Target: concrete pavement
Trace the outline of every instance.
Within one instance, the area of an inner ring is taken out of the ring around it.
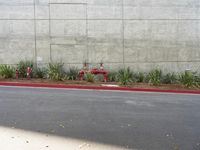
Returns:
[[[200,95],[194,95],[169,94],[149,93],[138,93],[102,91],[89,91],[58,89],[25,88],[7,87],[0,87],[0,126],[7,129],[11,128],[29,131],[36,133],[56,136],[69,139],[73,139],[108,145],[112,145],[115,147],[121,147],[140,150],[200,150]]]
[[[47,134],[34,132],[10,128],[0,127],[0,140],[1,142],[0,149],[5,150],[81,150],[129,150],[127,149],[122,147],[99,143],[88,141],[74,139],[70,138],[66,138]]]

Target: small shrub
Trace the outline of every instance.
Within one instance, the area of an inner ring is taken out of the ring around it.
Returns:
[[[100,74],[94,76],[94,80],[97,81],[103,82],[104,80],[104,75]]]
[[[117,77],[117,81],[118,81],[120,85],[128,85],[132,83],[133,81],[133,74],[130,69],[131,68],[125,68],[127,69],[122,69],[118,71]]]
[[[134,80],[139,83],[145,82],[145,73],[139,72],[137,74],[136,72],[133,76]]]
[[[200,74],[197,74],[197,72],[194,79],[196,86],[196,87],[200,87]]]
[[[175,84],[177,81],[177,75],[174,73],[168,73],[165,75],[163,75],[162,79],[162,83],[167,84]]]
[[[199,76],[196,72],[186,71],[184,73],[180,74],[179,78],[179,82],[184,86],[189,88],[192,87],[199,87],[200,85],[200,78]]]
[[[94,82],[95,76],[94,75],[90,73],[86,73],[84,76],[85,80],[88,82]]]
[[[67,79],[70,80],[77,80],[79,75],[79,71],[76,67],[72,67],[72,69],[71,67],[67,73]]]
[[[108,80],[111,82],[116,82],[117,80],[117,72],[112,71],[108,73]]]
[[[36,68],[38,69],[34,69],[33,72],[33,76],[36,78],[46,78],[47,76],[47,69],[45,68]]]
[[[32,67],[33,69],[33,62],[31,61],[26,61],[28,60],[24,61],[20,61],[18,65],[18,68],[20,77],[25,78],[26,78],[27,74],[27,67]]]
[[[162,71],[158,69],[154,69],[156,70],[152,70],[148,75],[147,79],[149,83],[149,84],[154,85],[156,86],[161,84],[162,75]]]
[[[0,76],[4,78],[12,78],[14,75],[15,71],[14,67],[12,67],[8,65],[0,65]]]
[[[52,80],[59,81],[66,79],[65,78],[65,73],[63,68],[64,64],[62,63],[49,63],[48,70],[48,78]]]

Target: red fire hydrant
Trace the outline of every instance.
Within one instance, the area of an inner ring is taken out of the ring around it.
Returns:
[[[100,70],[104,70],[104,68],[103,63],[100,63]]]
[[[31,78],[32,68],[31,67],[27,67],[27,79],[30,80]]]
[[[19,71],[17,67],[16,72],[16,79],[20,78],[19,77]]]

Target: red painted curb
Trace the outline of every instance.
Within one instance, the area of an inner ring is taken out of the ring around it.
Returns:
[[[119,87],[115,87],[97,86],[92,86],[78,85],[74,85],[56,84],[38,83],[26,83],[8,82],[0,82],[0,86],[6,86],[29,87],[40,87],[53,88],[57,88],[74,89],[80,89],[97,90],[106,90],[123,91],[130,91],[135,92],[133,91],[146,92],[152,92],[169,93],[192,94],[200,94],[200,90],[171,90],[157,89],[153,89],[137,88]]]

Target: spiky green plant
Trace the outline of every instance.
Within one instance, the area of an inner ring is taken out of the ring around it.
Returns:
[[[141,83],[145,81],[146,74],[142,72],[137,72],[139,73],[134,73],[133,76],[134,80],[139,83]]]
[[[100,74],[98,74],[94,76],[94,80],[98,82],[103,82],[104,80],[104,75]]]
[[[177,75],[174,73],[168,73],[164,75],[163,75],[162,79],[162,83],[167,84],[173,84],[177,83]]]
[[[181,84],[186,87],[190,88],[191,87],[200,87],[200,76],[196,73],[198,72],[186,71],[185,72],[180,74],[179,76],[179,80],[180,84]]]
[[[156,86],[161,84],[162,75],[162,71],[158,69],[153,69],[155,70],[150,71],[147,77],[148,83],[152,85],[155,85]]]
[[[117,72],[113,71],[110,71],[108,74],[108,80],[111,82],[116,82],[117,80]]]
[[[125,85],[126,86],[132,83],[133,81],[133,72],[129,69],[131,68],[125,68],[127,69],[122,69],[118,71],[117,77],[117,81],[118,81],[120,85]]]
[[[70,80],[77,80],[79,75],[79,71],[78,68],[74,67],[71,67],[67,73],[66,72],[67,76],[67,79]]]
[[[95,78],[95,76],[91,73],[87,73],[84,75],[84,79],[88,82],[94,82]]]
[[[12,67],[8,65],[0,65],[0,76],[4,78],[12,78],[14,75],[15,71],[14,67]]]
[[[47,76],[47,69],[45,68],[36,68],[38,69],[34,69],[33,72],[33,77],[38,78],[46,78]]]
[[[52,80],[59,81],[61,81],[65,79],[66,77],[63,67],[65,65],[62,63],[49,63],[48,68],[48,78]]]
[[[194,79],[194,80],[196,87],[198,87],[199,89],[200,85],[200,74],[198,73],[196,73]]]
[[[29,67],[33,68],[33,61],[24,60],[26,61],[23,60],[19,62],[18,67],[20,77],[25,78],[27,75],[27,67]]]

